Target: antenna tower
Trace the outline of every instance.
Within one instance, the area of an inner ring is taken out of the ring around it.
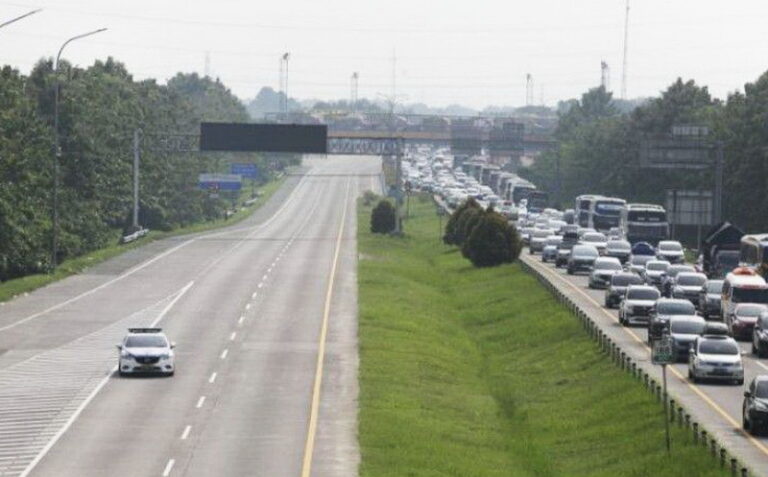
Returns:
[[[532,106],[534,102],[534,88],[533,77],[529,72],[526,76],[526,106]]]

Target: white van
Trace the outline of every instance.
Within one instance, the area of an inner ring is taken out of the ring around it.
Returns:
[[[751,303],[768,304],[768,284],[763,277],[758,274],[752,269],[744,267],[738,267],[727,275],[723,285],[721,305],[722,316],[725,321],[734,311],[736,306],[740,303]]]

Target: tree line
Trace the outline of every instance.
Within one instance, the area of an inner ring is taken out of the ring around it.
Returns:
[[[133,131],[139,128],[148,139],[164,134],[197,134],[200,121],[249,121],[245,106],[220,81],[194,74],[178,74],[162,86],[152,79],[136,81],[123,64],[110,58],[83,69],[61,62],[59,70],[60,169],[59,210],[60,218],[59,261],[112,244],[129,227],[132,208]],[[54,75],[52,60],[45,59],[38,62],[27,76],[7,65],[0,70],[0,281],[50,269],[50,260],[53,165]],[[198,173],[225,172],[234,156],[224,154],[178,153],[160,149],[145,150],[141,160],[140,223],[151,229],[168,230],[221,216],[229,203],[223,198],[212,198],[197,186]],[[269,169],[264,156],[239,156],[238,161],[257,163],[263,172]]]
[[[679,78],[658,96],[650,99],[629,112],[620,112],[611,94],[602,87],[591,89],[578,100],[570,101],[570,107],[560,113],[555,136],[559,143],[556,148],[541,155],[530,168],[521,170],[521,175],[551,192],[556,205],[569,208],[578,194],[596,193],[621,197],[633,202],[648,202],[664,204],[667,190],[713,190],[714,178],[711,168],[698,171],[654,170],[640,167],[643,142],[649,138],[670,133],[674,125],[705,125],[710,131],[706,141],[710,143],[722,141],[725,163],[723,199],[723,217],[751,232],[766,231],[768,212],[768,200],[763,193],[768,186],[768,72],[752,83],[745,84],[744,92],[733,92],[724,100],[713,98],[706,87]]]

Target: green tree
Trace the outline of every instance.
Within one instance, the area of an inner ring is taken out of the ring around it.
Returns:
[[[491,210],[484,213],[480,216],[476,225],[472,230],[463,248],[466,257],[477,267],[490,267],[513,262],[519,255],[520,247],[516,232],[507,222],[506,218]]]
[[[448,245],[459,245],[462,243],[459,241],[460,233],[458,227],[459,221],[463,212],[470,208],[480,208],[480,206],[475,199],[470,197],[457,207],[451,215],[445,226],[445,229],[443,237],[443,242]]]
[[[396,223],[396,211],[393,205],[386,199],[384,200],[380,200],[376,207],[372,210],[371,219],[371,232],[383,234],[391,233],[395,229]]]

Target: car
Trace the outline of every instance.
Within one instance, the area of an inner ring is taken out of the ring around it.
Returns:
[[[545,227],[544,229],[535,229],[532,234],[530,239],[529,246],[529,253],[532,254],[536,252],[540,252],[543,250],[545,241],[552,235],[554,235],[554,231]]]
[[[579,226],[574,224],[567,224],[561,228],[561,234],[564,235],[568,233],[572,233],[576,235],[578,238],[578,234]]]
[[[695,384],[703,379],[707,379],[732,382],[740,385],[744,383],[744,370],[739,346],[733,338],[720,335],[706,335],[692,339],[688,353],[688,376]]]
[[[127,334],[121,343],[117,345],[119,351],[118,364],[118,373],[122,376],[129,374],[148,373],[157,373],[172,376],[175,372],[175,366],[174,353],[175,343],[169,341],[161,328],[129,328]]]
[[[768,312],[762,312],[758,317],[753,328],[751,352],[760,358],[768,356]]]
[[[607,245],[607,239],[605,235],[599,232],[590,232],[582,234],[579,243],[586,245],[591,245],[595,247],[602,256],[605,253]]]
[[[733,313],[726,318],[726,323],[729,327],[732,336],[736,339],[746,340],[751,339],[753,334],[755,325],[759,316],[764,312],[768,311],[768,305],[751,303],[739,303],[735,308]]]
[[[654,287],[646,285],[630,285],[627,288],[619,308],[619,322],[624,326],[630,326],[636,323],[647,324],[653,307],[660,296],[659,291]]]
[[[606,308],[611,308],[618,306],[626,292],[627,287],[631,285],[641,285],[645,283],[639,275],[629,272],[619,272],[612,275],[608,286],[606,287],[604,303]]]
[[[717,335],[730,336],[728,327],[725,323],[717,321],[707,321],[705,327],[704,335]]]
[[[768,423],[768,375],[757,375],[749,384],[744,392],[744,398],[742,408],[742,423],[744,430],[754,434],[758,434],[765,430]]]
[[[541,258],[542,262],[555,261],[557,254],[557,248],[560,243],[562,243],[563,239],[561,236],[553,235],[547,238],[542,251]]]
[[[653,246],[647,242],[641,242],[636,242],[632,247],[631,251],[632,255],[646,255],[655,256],[656,252]]]
[[[595,261],[599,257],[599,253],[596,247],[589,245],[578,244],[573,246],[567,262],[567,273],[571,275],[579,271],[591,271]]]
[[[520,233],[521,241],[522,241],[524,245],[528,245],[530,241],[531,235],[534,229],[534,228],[529,226],[525,226],[520,228]]]
[[[579,227],[577,231],[578,239],[581,240],[584,235],[588,233],[594,233],[598,232],[593,228],[589,227]]]
[[[598,257],[595,261],[589,276],[588,287],[593,288],[602,289],[607,287],[610,281],[610,278],[616,273],[623,271],[621,264],[617,258],[613,257]]]
[[[650,260],[645,264],[645,268],[641,274],[647,284],[654,286],[660,289],[664,277],[670,265],[669,262],[662,260]]]
[[[702,336],[707,322],[701,317],[697,315],[675,315],[670,317],[668,323],[669,334],[672,340],[673,346],[673,352],[677,361],[686,362],[689,357],[689,351],[696,338]]]
[[[607,235],[610,241],[611,240],[621,240],[623,236],[623,235],[620,228],[618,227],[611,227],[608,231]]]
[[[656,253],[658,258],[674,264],[679,263],[684,263],[685,257],[682,245],[679,241],[666,240],[658,242]]]
[[[629,259],[624,266],[626,270],[637,274],[641,276],[645,268],[646,263],[650,261],[655,260],[655,257],[650,255],[632,255]]]
[[[697,273],[694,267],[690,265],[678,264],[674,264],[669,266],[662,282],[661,290],[663,295],[667,297],[671,297],[675,279],[678,273]]]
[[[659,298],[655,303],[649,318],[649,325],[648,342],[651,343],[653,339],[658,339],[662,333],[668,331],[669,319],[673,316],[687,315],[688,316],[695,315],[696,311],[694,306],[690,301],[683,299]]]
[[[704,318],[708,320],[711,315],[719,316],[721,311],[721,297],[724,281],[722,280],[708,280],[701,288],[699,292],[698,308]]]
[[[572,249],[577,243],[576,233],[567,233],[563,235],[563,239],[557,247],[555,261],[555,266],[558,268],[567,265],[568,259],[570,256]]]
[[[672,297],[690,300],[694,305],[698,305],[699,295],[701,288],[707,282],[707,277],[703,273],[689,272],[679,272],[674,279],[674,284],[672,290]]]
[[[631,246],[629,242],[624,240],[609,240],[606,245],[605,255],[611,257],[615,257],[619,259],[622,264],[626,263],[629,259],[631,254]]]

